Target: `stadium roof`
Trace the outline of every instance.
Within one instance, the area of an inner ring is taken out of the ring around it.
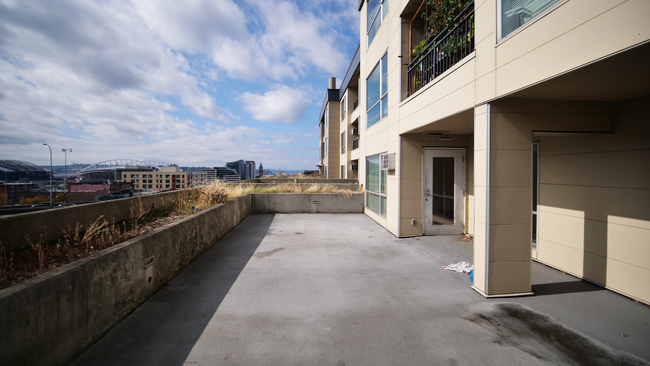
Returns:
[[[0,160],[0,169],[9,172],[45,172],[46,170],[41,167],[29,162],[20,160]]]

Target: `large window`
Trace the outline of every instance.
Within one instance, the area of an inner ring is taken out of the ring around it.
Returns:
[[[387,105],[387,71],[388,67],[387,62],[387,52],[382,58],[370,75],[367,80],[367,85],[366,89],[367,93],[367,104],[368,108],[367,115],[367,127],[371,126],[387,115],[388,106]]]
[[[344,97],[340,104],[341,114],[341,121],[344,121],[346,118],[346,97]]]
[[[368,0],[367,5],[367,35],[368,39],[367,44],[369,46],[374,38],[388,10],[388,0]]]
[[[366,158],[366,207],[374,211],[384,217],[386,216],[386,183],[387,171],[380,168],[380,155],[375,155]]]
[[[505,37],[515,30],[536,17],[558,2],[560,0],[501,0],[501,8],[500,12],[501,22],[501,38]]]

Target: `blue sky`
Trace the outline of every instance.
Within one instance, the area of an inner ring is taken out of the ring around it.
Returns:
[[[72,148],[68,162],[89,163],[122,158],[159,161],[194,166],[222,166],[227,160],[244,159],[263,163],[266,168],[289,170],[315,169],[318,157],[318,117],[330,76],[336,76],[339,84],[358,45],[359,17],[357,0],[301,1],[271,0],[101,0],[97,1],[77,0],[0,0],[0,159],[26,160],[41,165],[49,165],[49,150],[41,144],[48,143],[54,148],[54,165],[63,165],[64,156],[59,148]]]

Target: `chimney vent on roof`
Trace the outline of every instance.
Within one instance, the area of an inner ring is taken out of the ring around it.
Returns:
[[[336,78],[334,77],[330,77],[329,80],[329,88],[327,89],[336,89]]]

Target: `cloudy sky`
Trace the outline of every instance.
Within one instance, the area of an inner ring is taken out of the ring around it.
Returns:
[[[359,21],[358,0],[56,0],[0,0],[0,159],[26,160],[41,165],[49,165],[49,151],[43,143],[52,145],[55,165],[62,165],[65,157],[59,148],[73,148],[67,162],[89,163],[122,158],[168,162],[186,166],[222,166],[226,161],[238,159],[261,161],[266,168],[289,170],[315,169],[318,157],[318,119],[329,76],[336,76],[339,84],[358,45]]]

